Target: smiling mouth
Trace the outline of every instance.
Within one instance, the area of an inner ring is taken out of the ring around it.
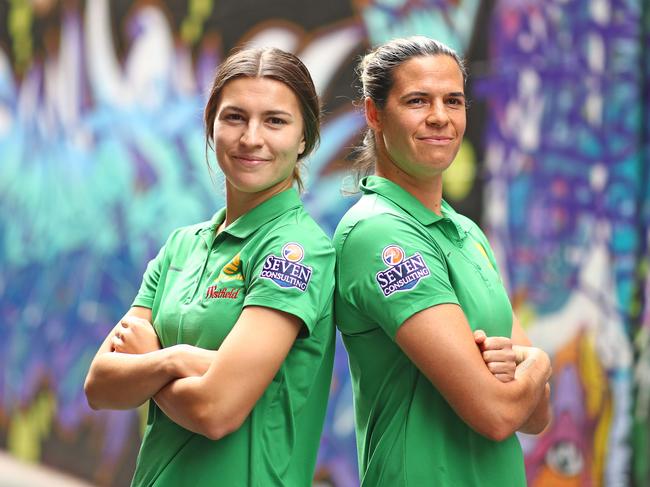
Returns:
[[[435,136],[433,137],[418,137],[417,141],[418,140],[427,144],[432,145],[441,145],[439,146],[449,145],[454,139],[450,137],[445,137]]]
[[[253,155],[235,155],[231,157],[244,165],[252,167],[260,165],[265,163],[269,161],[270,159],[258,157]]]

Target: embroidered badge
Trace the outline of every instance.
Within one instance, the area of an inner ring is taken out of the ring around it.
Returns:
[[[239,294],[240,288],[220,288],[215,285],[208,287],[206,291],[206,299],[237,299]]]
[[[382,252],[382,260],[389,267],[381,271],[376,274],[376,280],[385,297],[389,296],[396,292],[409,290],[414,288],[421,279],[429,276],[430,272],[422,256],[417,252],[406,259],[404,250],[400,247],[393,244],[384,248]]]
[[[296,288],[304,292],[307,287],[312,274],[312,268],[304,265],[300,263],[304,257],[304,249],[298,243],[290,242],[283,246],[281,252],[281,257],[270,254],[265,261],[259,277],[271,280],[279,286],[285,288]]]
[[[238,252],[232,259],[232,260],[225,265],[214,282],[240,281],[244,281],[244,277],[242,273],[242,268],[240,255]]]
[[[486,260],[491,268],[495,270],[493,265],[485,249],[481,243],[475,242],[476,247]]]

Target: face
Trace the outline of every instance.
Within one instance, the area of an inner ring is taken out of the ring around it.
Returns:
[[[371,100],[366,100],[366,111],[369,125],[376,133],[378,157],[377,165],[393,165],[408,176],[420,179],[439,177],[449,166],[458,152],[466,128],[466,110],[462,74],[455,60],[448,55],[414,57],[394,70],[394,83],[383,109],[378,109]]]
[[[233,196],[241,196],[267,193],[271,194],[290,187],[293,181],[293,173],[299,155],[304,151],[303,122],[299,102],[293,91],[282,82],[267,78],[237,78],[226,83],[222,90],[213,128],[213,136],[217,161],[225,176],[227,191]]]

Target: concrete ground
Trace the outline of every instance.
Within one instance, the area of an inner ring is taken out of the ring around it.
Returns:
[[[52,469],[39,465],[29,464],[18,460],[4,452],[0,452],[0,487],[95,487],[90,484]]]

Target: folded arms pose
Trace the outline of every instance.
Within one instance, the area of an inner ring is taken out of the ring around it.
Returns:
[[[224,60],[217,72],[205,110],[206,138],[225,177],[226,205],[208,221],[174,230],[156,257],[149,264],[133,306],[107,336],[92,363],[84,387],[92,408],[128,409],[149,401],[149,414],[132,486],[310,485],[313,475],[331,379],[334,347],[333,302],[335,254],[330,241],[304,209],[294,185],[301,189],[300,164],[319,141],[319,103],[310,75],[298,57],[276,49],[243,49]]]
[[[388,41],[365,56],[359,68],[368,130],[357,160],[357,170],[368,175],[360,180],[361,199],[344,215],[332,239],[337,253],[336,322],[349,355],[355,402],[355,415],[361,484],[365,487],[438,485],[443,486],[525,486],[524,458],[515,431],[539,433],[549,421],[550,360],[543,351],[533,348],[516,320],[487,239],[475,223],[456,212],[442,197],[442,173],[451,165],[462,143],[466,125],[465,68],[456,53],[445,45],[423,36]]]

